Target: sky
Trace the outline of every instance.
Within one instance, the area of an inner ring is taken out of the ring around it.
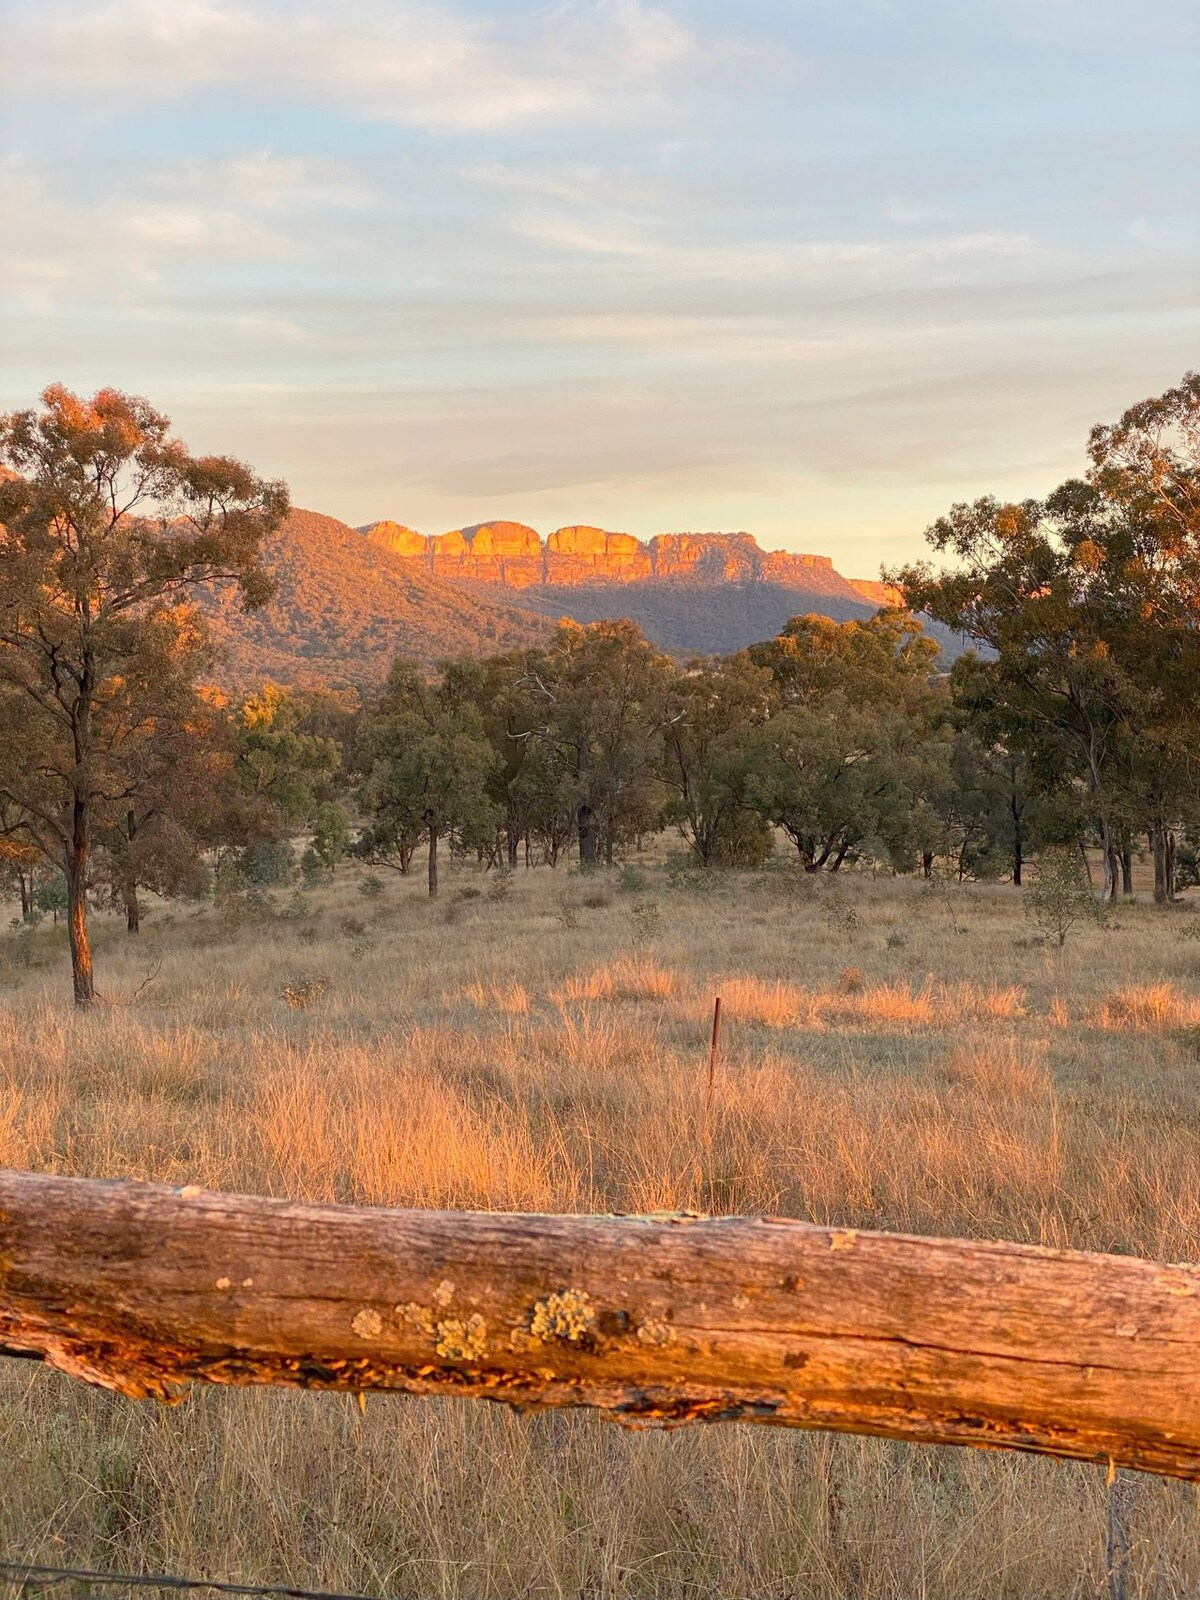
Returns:
[[[548,530],[579,521],[637,533],[746,528],[767,547],[820,552],[855,576],[923,553],[922,530],[958,499],[1038,494],[1082,469],[1088,427],[1173,384],[1200,359],[1200,7],[1188,0],[606,0],[426,0],[0,0],[0,408],[29,405],[52,380],[89,393],[106,383],[150,397],[195,450],[234,454],[289,482],[295,502],[357,524],[387,516],[430,533],[501,516]]]

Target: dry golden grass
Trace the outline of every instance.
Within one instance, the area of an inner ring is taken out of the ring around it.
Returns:
[[[506,900],[427,904],[418,881],[395,883],[366,907],[350,870],[271,920],[228,926],[212,910],[155,907],[140,942],[103,928],[98,971],[109,1003],[87,1018],[70,1013],[62,952],[52,931],[0,940],[0,1163],[374,1204],[594,1211],[685,1209],[783,1213],[823,1222],[1019,1239],[1194,1260],[1200,1235],[1200,967],[1193,942],[1175,936],[1194,913],[1122,909],[1119,929],[1073,935],[1064,950],[1033,947],[1011,891],[970,891],[949,911],[909,883],[846,881],[860,926],[832,934],[817,895],[745,877],[704,892],[673,892],[650,866],[662,924],[654,938],[615,887],[562,926],[562,873],[520,874]],[[181,1571],[399,1595],[794,1596],[1094,1595],[1102,1576],[1105,1489],[1101,1469],[733,1426],[665,1435],[623,1433],[585,1414],[523,1418],[484,1406],[372,1397],[364,1418],[344,1397],[204,1391],[172,1411],[132,1405],[15,1361],[0,1369],[0,1556]],[[1192,1488],[1144,1480],[1134,1508],[1134,1595],[1183,1596],[1200,1587],[1200,1508]],[[720,993],[725,1021],[715,1104],[703,1103],[713,999]],[[162,971],[135,1000],[136,986],[158,960]]]

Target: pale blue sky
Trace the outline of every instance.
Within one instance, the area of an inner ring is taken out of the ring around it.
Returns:
[[[920,552],[922,528],[956,498],[1040,492],[1080,466],[1087,428],[1196,366],[1200,277],[1200,11],[1192,0],[738,0],[557,0],[550,4],[297,0],[0,0],[3,366],[0,407],[29,403],[48,380],[142,391],[169,412],[193,447],[233,452],[290,481],[296,501],[356,522],[387,515],[432,532],[498,515],[551,527],[581,520],[636,532],[746,527],[766,545],[823,552],[857,575]]]

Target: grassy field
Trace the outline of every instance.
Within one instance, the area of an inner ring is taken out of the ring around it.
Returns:
[[[700,1210],[779,1213],[824,1222],[1061,1244],[1185,1261],[1200,1253],[1200,907],[1120,906],[1108,929],[1083,928],[1061,949],[1039,942],[1014,891],[855,878],[821,884],[785,869],[677,886],[648,858],[642,885],[622,888],[617,874],[518,873],[502,896],[466,867],[447,873],[441,902],[429,904],[416,878],[365,896],[357,870],[264,908],[154,906],[138,942],[108,924],[98,934],[99,1011],[73,1015],[60,929],[0,937],[0,1165],[373,1204],[577,1211]],[[0,1558],[163,1570],[410,1596],[1092,1596],[1104,1582],[1104,1470],[1018,1457],[736,1426],[629,1434],[588,1415],[517,1416],[489,1406],[372,1396],[363,1415],[348,1397],[212,1390],[171,1409],[128,1403],[22,1362],[0,1363]],[[1161,1599],[1200,1592],[1200,1496],[1192,1486],[1135,1479],[1131,1594]],[[721,994],[726,1025],[714,1116],[701,1121],[712,1001]]]

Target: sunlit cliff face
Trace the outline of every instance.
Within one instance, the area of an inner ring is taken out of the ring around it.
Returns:
[[[439,574],[507,585],[514,588],[599,581],[633,581],[650,578],[701,578],[708,581],[814,582],[815,575],[880,604],[894,603],[898,593],[888,585],[844,579],[834,571],[831,557],[763,549],[748,533],[674,533],[657,535],[644,541],[630,534],[579,524],[557,528],[543,540],[534,528],[518,522],[496,521],[427,536],[387,519],[360,528],[366,539]]]

